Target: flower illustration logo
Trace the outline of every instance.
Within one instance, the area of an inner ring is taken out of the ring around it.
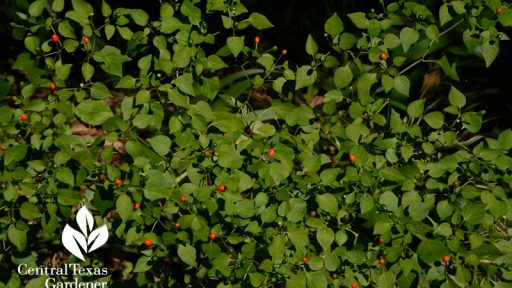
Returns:
[[[104,225],[93,231],[94,223],[93,217],[84,205],[78,212],[76,217],[76,221],[81,231],[77,231],[67,224],[64,229],[62,236],[62,243],[66,249],[78,258],[84,261],[84,256],[82,251],[86,254],[97,249],[106,243],[109,236],[107,227]]]

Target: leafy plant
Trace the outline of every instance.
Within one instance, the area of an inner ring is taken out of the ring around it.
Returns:
[[[26,75],[28,82],[21,90],[21,96],[5,100],[0,108],[2,215],[0,235],[6,249],[1,254],[0,286],[36,286],[43,278],[25,279],[16,274],[16,264],[45,265],[79,261],[64,250],[59,236],[82,205],[94,214],[95,227],[105,225],[111,233],[107,245],[85,256],[82,266],[109,267],[112,273],[105,278],[115,285],[146,287],[214,286],[219,287],[342,287],[367,286],[390,287],[510,287],[510,210],[512,129],[488,136],[480,135],[484,115],[470,108],[455,64],[462,59],[479,60],[489,67],[499,54],[500,42],[508,39],[504,29],[511,26],[509,4],[496,1],[446,1],[435,10],[418,2],[396,1],[384,6],[381,13],[348,13],[353,29],[335,13],[323,24],[330,50],[324,53],[312,35],[303,38],[312,63],[298,67],[286,59],[286,51],[266,50],[253,32],[273,27],[263,14],[248,11],[242,2],[223,0],[163,2],[155,20],[145,10],[110,6],[106,0],[96,7],[83,0],[35,0],[19,16],[22,21],[14,26],[15,34],[22,35],[27,51],[21,52],[12,68]],[[417,88],[420,74],[430,67],[438,67],[450,86],[443,100],[430,99]]]

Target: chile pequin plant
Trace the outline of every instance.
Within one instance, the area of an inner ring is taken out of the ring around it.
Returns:
[[[85,267],[108,267],[109,274],[101,278],[115,287],[412,287],[510,287],[512,243],[510,239],[511,200],[512,129],[481,134],[485,112],[474,109],[459,75],[465,59],[487,67],[498,57],[502,41],[508,40],[512,17],[509,3],[497,1],[392,1],[379,10],[332,15],[323,26],[329,50],[323,53],[313,36],[304,36],[306,52],[311,56],[311,63],[300,67],[285,58],[288,50],[266,49],[259,31],[273,26],[263,14],[249,11],[243,1],[193,0],[148,3],[147,9],[109,5],[109,1],[35,0],[17,14],[21,20],[13,25],[13,35],[26,45],[12,67],[25,78],[19,82],[21,95],[4,98],[0,107],[1,206],[0,237],[5,248],[1,253],[0,287],[43,287],[46,276],[20,276],[16,270],[18,264],[54,266],[78,262]],[[83,205],[92,212],[97,227],[106,224],[110,233],[108,243],[81,262],[62,247],[61,232]],[[434,89],[421,87],[422,75],[434,75],[444,81]]]

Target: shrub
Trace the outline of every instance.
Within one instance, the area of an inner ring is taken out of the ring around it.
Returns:
[[[23,22],[14,28],[15,36],[22,36],[27,51],[21,53],[12,68],[26,74],[29,83],[22,87],[20,96],[5,100],[0,113],[2,192],[1,206],[5,214],[0,225],[6,251],[2,253],[1,286],[41,287],[44,277],[28,279],[17,274],[17,264],[57,266],[78,261],[82,266],[110,268],[107,280],[115,284],[143,287],[230,286],[346,287],[351,285],[389,287],[510,287],[510,206],[512,130],[485,137],[480,134],[483,113],[470,109],[455,66],[458,61],[482,59],[488,67],[498,55],[500,40],[508,40],[507,34],[498,30],[512,25],[509,5],[498,1],[447,1],[434,10],[418,2],[393,1],[380,12],[347,14],[355,28],[349,33],[336,13],[323,25],[331,50],[323,53],[311,35],[304,45],[312,64],[297,67],[276,49],[266,50],[252,32],[273,27],[264,15],[248,11],[240,1],[226,2],[218,0],[163,3],[155,20],[145,10],[110,6],[104,1],[96,7],[82,0],[36,0],[19,16]],[[111,234],[107,245],[81,262],[61,247],[60,234],[82,205],[92,210],[97,227],[106,224]],[[434,65],[451,88],[436,102],[416,93],[417,72]]]

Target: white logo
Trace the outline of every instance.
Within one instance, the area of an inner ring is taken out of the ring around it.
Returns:
[[[94,223],[94,218],[84,205],[78,212],[76,216],[76,221],[82,233],[74,229],[66,223],[62,236],[62,243],[66,249],[78,258],[84,261],[84,257],[80,248],[86,253],[86,254],[95,250],[104,245],[107,241],[109,236],[107,227],[104,225],[93,231]]]

